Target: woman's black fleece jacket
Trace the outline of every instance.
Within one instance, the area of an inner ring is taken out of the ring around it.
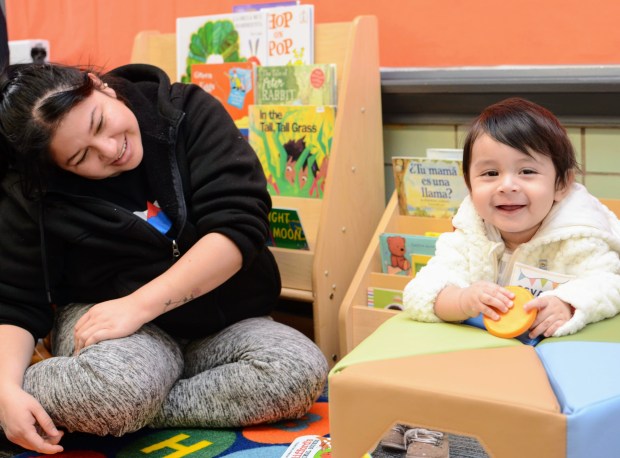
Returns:
[[[276,302],[281,286],[277,265],[265,245],[271,201],[259,160],[220,103],[196,85],[171,84],[163,71],[150,65],[132,64],[113,70],[103,77],[127,103],[138,119],[144,150],[143,164],[150,187],[162,209],[173,223],[173,239],[167,237],[132,212],[84,192],[93,182],[69,173],[57,171],[51,174],[44,198],[33,201],[23,197],[17,172],[11,171],[3,178],[0,193],[0,324],[12,324],[30,331],[35,338],[44,336],[50,331],[53,321],[53,304],[59,306],[70,303],[96,303],[128,295],[166,270],[175,262],[178,248],[181,256],[206,233],[222,233],[236,244],[243,256],[243,268],[220,287],[156,318],[154,322],[174,336],[186,338],[203,337],[244,318],[268,314]]]

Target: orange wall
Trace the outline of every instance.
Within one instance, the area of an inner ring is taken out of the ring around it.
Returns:
[[[620,64],[620,28],[617,23],[620,16],[620,2],[615,0],[317,0],[301,3],[315,3],[316,22],[351,21],[356,15],[373,14],[379,18],[380,58],[382,66],[435,66],[606,64]],[[129,62],[133,38],[138,31],[148,29],[175,32],[175,17],[229,12],[234,4],[251,3],[248,0],[6,0],[9,39],[45,38],[50,39],[52,60],[67,63],[90,64],[111,68]]]

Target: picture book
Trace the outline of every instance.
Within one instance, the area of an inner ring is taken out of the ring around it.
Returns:
[[[508,284],[510,285],[523,287],[532,293],[533,297],[537,297],[543,292],[553,290],[559,285],[567,282],[576,276],[549,271],[544,269],[526,265],[517,261],[513,267]]]
[[[267,65],[287,65],[310,64],[314,63],[314,5],[309,4],[288,6],[260,9],[267,14],[267,33],[268,47]]]
[[[368,287],[368,305],[369,307],[393,310],[403,310],[403,291],[394,289],[376,287]]]
[[[255,104],[308,105],[337,105],[336,70],[336,64],[313,64],[309,65],[262,66],[256,68],[256,85]]]
[[[401,233],[382,233],[379,237],[379,248],[382,265],[382,273],[401,275],[413,275],[419,271],[430,259],[435,253],[435,249],[437,237],[433,236]]]
[[[282,208],[277,208],[273,207],[269,214],[269,227],[270,237],[267,242],[267,245],[277,247],[293,249],[309,250],[309,246],[306,237],[298,212],[294,209]]]
[[[453,148],[426,148],[426,157],[430,159],[437,159],[458,160],[462,160],[463,154],[463,149]]]
[[[251,105],[249,109],[249,142],[258,155],[267,179],[269,193],[273,195],[314,198],[323,197],[335,124],[335,107],[331,106],[256,105]]]
[[[191,77],[191,68],[193,64],[232,62],[251,61],[261,66],[267,62],[267,29],[266,14],[261,10],[241,13],[235,13],[177,18],[176,23],[177,69],[177,81],[189,82]]]
[[[297,438],[292,442],[281,457],[282,458],[318,458],[322,456],[327,457],[331,456],[331,439],[328,437],[324,437],[316,435],[305,435]]]
[[[254,97],[253,77],[254,73],[254,63],[250,61],[243,62],[232,62],[216,64],[195,64],[191,66],[191,82],[197,84],[220,101],[231,116],[239,129],[247,135],[249,125],[248,110],[249,105],[253,103]]]
[[[233,5],[232,10],[234,12],[240,12],[257,11],[265,8],[269,8],[287,6],[292,6],[300,4],[299,0],[294,0],[290,1],[280,1],[264,3],[254,3],[237,5]]]
[[[395,187],[397,191],[400,214],[429,217],[450,218],[456,213],[461,202],[467,195],[468,191],[463,178],[462,161],[458,160],[442,160],[417,157],[393,157],[393,166]]]

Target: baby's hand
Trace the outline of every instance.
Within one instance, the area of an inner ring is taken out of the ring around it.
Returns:
[[[496,284],[485,281],[479,281],[466,288],[463,289],[459,299],[459,306],[462,312],[469,317],[475,317],[480,313],[494,320],[498,320],[500,316],[497,311],[504,313],[513,306],[514,293]]]
[[[524,310],[526,311],[534,309],[538,309],[537,316],[530,329],[529,337],[534,338],[541,335],[548,337],[552,336],[558,328],[571,319],[573,310],[569,304],[554,296],[539,297],[531,301],[524,305]]]

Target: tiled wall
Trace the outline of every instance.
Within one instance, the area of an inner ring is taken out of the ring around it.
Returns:
[[[620,128],[608,128],[585,126],[570,126],[567,130],[574,147],[583,175],[578,175],[577,180],[585,184],[592,194],[600,198],[620,199]],[[383,133],[384,137],[384,148],[386,191],[386,202],[394,189],[394,184],[391,160],[393,156],[424,156],[427,148],[461,148],[467,132],[467,126],[457,125],[408,125],[404,126],[390,125],[385,125]]]

